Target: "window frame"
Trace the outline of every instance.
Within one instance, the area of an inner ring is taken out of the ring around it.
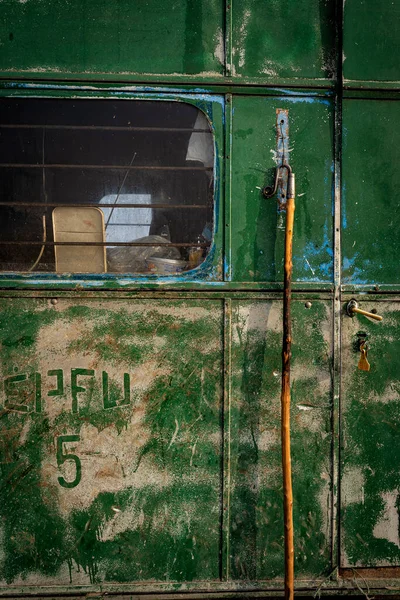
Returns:
[[[74,100],[81,99],[115,100],[128,101],[135,100],[181,102],[193,105],[206,115],[213,136],[214,146],[213,194],[214,202],[213,235],[209,251],[203,262],[194,269],[170,276],[151,274],[107,273],[47,273],[41,272],[21,273],[0,272],[0,288],[7,289],[55,289],[103,289],[156,288],[160,285],[176,288],[189,288],[209,282],[219,282],[223,280],[224,249],[223,245],[224,185],[224,158],[223,153],[224,143],[225,99],[224,95],[201,93],[187,93],[183,90],[176,90],[157,88],[151,90],[137,86],[128,90],[126,85],[123,90],[100,87],[96,92],[94,86],[79,87],[53,84],[39,87],[35,84],[25,84],[16,84],[17,89],[5,87],[0,90],[0,97],[19,98],[33,98]]]

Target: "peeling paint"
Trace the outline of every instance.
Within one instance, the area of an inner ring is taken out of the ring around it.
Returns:
[[[400,549],[399,524],[399,520],[398,499],[399,493],[397,489],[396,491],[382,493],[381,497],[384,504],[384,508],[373,530],[373,534],[375,538],[382,538],[394,544]]]
[[[372,303],[369,298],[358,297],[359,305],[368,310],[376,306],[383,317],[382,323],[375,323],[358,314],[353,319],[343,316],[342,366],[343,403],[342,420],[342,450],[341,454],[344,470],[341,495],[343,532],[342,539],[342,564],[349,567],[360,566],[380,567],[398,565],[400,560],[398,491],[400,483],[400,477],[396,459],[399,454],[399,412],[400,398],[397,388],[400,343],[393,335],[399,315],[398,302],[392,301]],[[371,348],[367,357],[372,367],[368,373],[358,370],[358,357],[357,340],[359,331],[366,335]]]
[[[342,477],[342,489],[343,503],[347,505],[357,503],[363,503],[363,491],[365,483],[365,479],[362,467],[353,467],[345,472]]]
[[[4,585],[24,581],[24,585],[78,585],[102,581],[189,580],[207,573],[209,578],[217,577],[219,547],[220,474],[221,433],[220,429],[222,344],[221,340],[222,308],[221,301],[147,301],[128,302],[96,300],[88,303],[59,299],[55,306],[45,300],[21,300],[15,311],[3,300],[1,331],[2,354],[1,375],[9,383],[3,388],[2,447],[2,474],[9,483],[1,488],[1,513],[6,525],[0,569]],[[129,553],[129,560],[121,559],[121,553]]]

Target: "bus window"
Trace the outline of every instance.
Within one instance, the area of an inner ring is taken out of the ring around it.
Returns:
[[[0,270],[16,272],[96,272],[167,275],[180,273],[197,267],[206,258],[212,239],[214,208],[214,139],[207,117],[195,106],[183,102],[142,100],[117,100],[13,98],[2,98],[0,104]],[[89,248],[96,260],[79,260],[79,254],[88,253]],[[55,229],[61,218],[63,229],[60,236]],[[101,226],[95,211],[87,211],[94,208],[102,212]],[[69,207],[63,214],[55,212],[62,207]]]

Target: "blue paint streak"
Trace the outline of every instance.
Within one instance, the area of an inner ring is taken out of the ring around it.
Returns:
[[[231,276],[230,263],[226,256],[225,258],[224,256],[223,266],[224,278],[225,281],[229,281]]]
[[[355,284],[364,284],[373,283],[373,282],[365,278],[365,270],[354,266],[359,259],[359,254],[355,254],[352,258],[344,257],[342,261],[343,265],[343,271],[350,271],[349,275],[343,277],[343,282]],[[364,266],[367,266],[371,262],[368,260],[364,261]]]
[[[317,97],[310,96],[298,97],[288,97],[283,97],[277,98],[277,99],[283,102],[300,103],[308,103],[312,104],[314,103],[323,104],[328,106],[332,106],[332,104],[331,100],[329,100]],[[265,99],[269,99],[269,97],[265,97]]]
[[[347,223],[346,202],[346,185],[343,181],[342,188],[342,195],[341,193],[342,201],[342,208],[341,213],[342,225],[343,229],[347,229]]]
[[[334,96],[334,91],[332,90],[323,90],[321,89],[317,96],[317,94],[313,94],[309,91],[303,92],[297,90],[293,90],[282,88],[271,88],[272,91],[275,91],[283,94],[286,96],[291,96],[308,97],[312,96],[315,97],[319,97],[320,95],[332,97]]]
[[[297,268],[300,272],[305,270],[311,274],[304,277],[297,277],[295,273],[295,281],[312,281],[316,282],[328,280],[333,282],[333,255],[334,255],[331,238],[329,234],[328,223],[325,221],[324,230],[323,241],[321,245],[316,246],[314,242],[310,241],[306,244],[303,255],[294,257],[294,272]],[[326,255],[332,259],[325,262],[321,262]]]

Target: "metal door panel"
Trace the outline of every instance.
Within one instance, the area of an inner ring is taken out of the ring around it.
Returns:
[[[1,299],[1,471],[1,578],[10,591],[16,586],[63,585],[87,585],[101,581],[116,582],[214,579],[219,577],[221,489],[222,302],[218,300],[146,300],[88,300],[60,299],[54,305],[50,299],[17,299]]]
[[[224,18],[222,3],[218,0],[176,0],[168,2],[168,8],[159,0],[142,2],[123,0],[116,5],[105,0],[93,0],[65,2],[48,0],[41,2],[17,2],[6,0],[1,4],[4,17],[1,23],[2,52],[0,62],[0,71],[5,76],[24,74],[30,77],[52,75],[60,78],[69,74],[85,79],[109,74],[123,78],[128,75],[177,74],[203,74],[222,75],[224,60],[223,28]]]
[[[389,2],[381,1],[367,2],[363,0],[352,0],[348,2],[344,1],[343,40],[343,72],[345,80],[364,81],[368,80],[371,82],[400,81],[400,67],[398,59],[400,51],[400,5],[394,1]],[[366,87],[371,87],[367,83]]]
[[[231,577],[239,579],[263,580],[283,576],[283,527],[282,504],[283,500],[280,437],[280,399],[281,379],[282,313],[280,301],[243,301],[232,301],[232,332],[231,467],[230,534]],[[295,300],[293,304],[292,431],[292,454],[294,497],[295,561],[297,576],[319,576],[330,571],[331,562],[332,422],[332,346],[331,305],[330,301],[312,300],[311,308],[305,308],[305,300]]]
[[[400,284],[400,274],[398,258],[400,250],[400,238],[398,234],[398,226],[400,219],[400,205],[398,199],[398,191],[400,184],[400,175],[398,167],[400,159],[400,103],[380,100],[360,100],[346,99],[344,103],[343,131],[342,186],[342,283],[347,284]]]
[[[400,434],[400,387],[399,382],[400,360],[400,341],[398,335],[400,305],[397,300],[386,299],[376,300],[370,297],[363,297],[359,302],[360,308],[369,311],[374,308],[383,316],[383,322],[376,323],[359,314],[353,317],[343,316],[342,355],[342,385],[341,512],[341,559],[343,567],[391,566],[400,564],[399,512],[400,508]],[[364,333],[370,346],[368,357],[371,366],[370,371],[358,370],[359,357],[358,342],[360,333]]]
[[[231,221],[232,267],[232,278],[236,281],[256,281],[279,282],[283,280],[284,220],[285,213],[278,210],[277,198],[265,199],[260,192],[264,186],[272,184],[274,177],[276,143],[276,108],[289,109],[289,131],[290,163],[296,175],[296,215],[293,245],[293,281],[331,282],[333,277],[332,221],[333,159],[333,106],[331,100],[306,97],[283,98],[277,97],[245,97],[235,96],[233,100],[232,196]]]
[[[335,7],[333,2],[319,2],[315,0],[305,0],[277,2],[273,0],[244,0],[232,4],[233,16],[233,75],[261,78],[265,80],[277,78],[305,78],[316,79],[331,78],[335,70]]]

